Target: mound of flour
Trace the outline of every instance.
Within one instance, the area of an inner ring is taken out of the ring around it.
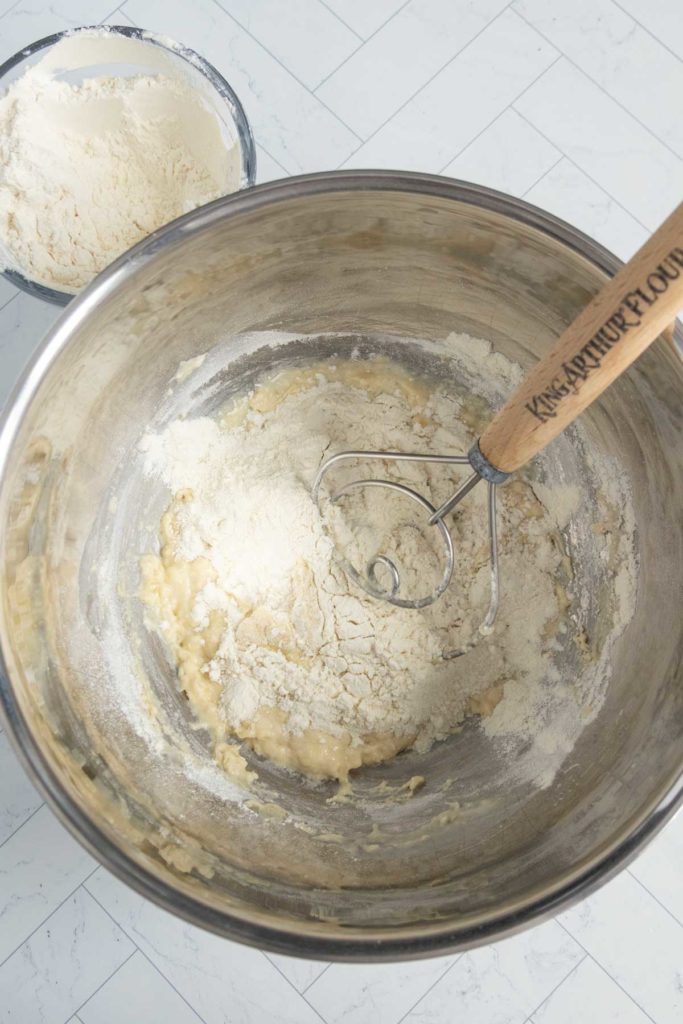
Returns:
[[[50,52],[48,68],[43,60],[32,67],[0,97],[0,237],[5,248],[4,262],[45,284],[68,289],[79,289],[134,243],[181,214],[239,187],[239,155],[237,147],[225,145],[217,119],[186,80],[167,74],[86,78],[80,85],[58,79],[52,69],[59,65],[59,49],[65,45],[72,60],[79,44],[89,47],[89,60],[94,42],[103,46],[102,62],[117,41],[102,31],[101,39],[85,33],[63,40]]]
[[[434,452],[465,452],[472,438],[472,411],[466,402],[416,384],[385,365],[350,363],[304,371],[266,383],[222,423],[211,419],[179,420],[142,442],[147,472],[159,476],[175,497],[163,520],[161,556],[148,556],[146,598],[179,663],[181,682],[199,718],[219,732],[250,738],[259,715],[275,708],[283,736],[300,737],[310,731],[358,744],[389,737],[387,757],[406,745],[424,749],[456,728],[468,711],[487,715],[506,704],[506,686],[524,684],[528,693],[546,677],[556,632],[566,628],[559,596],[565,555],[558,534],[577,502],[576,491],[560,489],[542,505],[529,485],[518,479],[500,491],[500,532],[505,590],[495,634],[461,659],[444,660],[443,653],[473,637],[488,599],[487,531],[484,488],[471,494],[467,511],[450,525],[458,554],[457,578],[441,599],[423,610],[402,609],[372,598],[354,585],[335,559],[332,541],[311,495],[312,478],[326,453],[349,448],[401,449]],[[399,558],[418,581],[437,554],[402,526],[408,511],[390,491],[376,491],[362,500],[362,518],[396,540]],[[385,463],[379,475],[402,480],[438,502],[450,494],[459,475],[449,467]]]

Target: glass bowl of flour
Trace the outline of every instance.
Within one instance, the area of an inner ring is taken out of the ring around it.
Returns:
[[[39,40],[17,53],[0,68],[0,267],[12,284],[42,299],[63,306],[120,254],[168,222],[203,204],[253,184],[256,164],[253,136],[242,106],[231,86],[210,63],[185,46],[133,26],[114,26],[70,30]]]

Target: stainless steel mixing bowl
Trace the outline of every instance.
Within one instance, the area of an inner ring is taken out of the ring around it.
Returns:
[[[152,547],[165,498],[140,472],[135,443],[149,423],[160,425],[181,408],[209,411],[267,366],[335,354],[385,352],[414,369],[448,380],[448,332],[458,330],[484,337],[526,367],[542,353],[618,264],[613,257],[578,232],[530,206],[487,190],[434,177],[368,172],[295,178],[221,200],[162,229],[101,275],[63,314],[30,366],[6,414],[0,442],[2,559],[2,699],[7,726],[27,769],[61,819],[95,856],[135,889],[188,920],[242,941],[301,955],[354,959],[389,959],[433,954],[495,939],[558,911],[614,873],[659,829],[683,798],[683,617],[681,611],[683,464],[681,446],[683,367],[672,346],[661,338],[585,417],[582,429],[597,453],[615,460],[632,487],[640,565],[636,614],[613,649],[607,698],[550,785],[543,789],[514,771],[525,750],[504,751],[473,722],[426,754],[406,753],[386,766],[364,770],[356,786],[358,803],[328,803],[333,786],[314,787],[262,761],[251,808],[211,761],[206,736],[193,728],[162,646],[144,628],[137,596],[139,554]],[[587,490],[575,441],[570,434],[553,448]],[[377,780],[398,784],[418,773],[428,782],[408,800],[387,795]],[[277,349],[263,347],[258,333],[275,328],[303,339]],[[206,363],[184,382],[173,380],[180,362],[207,351]],[[601,612],[596,599],[590,615],[597,629]],[[262,805],[275,801],[288,818]],[[590,565],[579,582],[590,588]],[[566,672],[581,671],[568,657]]]

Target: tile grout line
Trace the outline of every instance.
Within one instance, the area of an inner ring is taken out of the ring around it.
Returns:
[[[531,22],[515,10],[516,14],[531,28],[535,30],[547,43],[557,49],[569,64],[589,81],[621,109],[635,120],[638,124],[680,161],[683,159],[670,145],[649,127],[633,112],[588,73],[582,69],[579,65],[553,42]]]
[[[584,950],[584,954],[581,958],[541,1001],[528,1015],[525,1022],[527,1024],[540,1009],[577,970],[585,962],[588,957],[588,953]]]
[[[538,177],[522,194],[519,198],[525,198],[530,191],[534,188],[561,163],[563,159],[568,159],[562,151],[558,150],[561,153],[557,160]]]
[[[159,968],[145,953],[133,939],[132,940],[136,946],[136,951],[140,953],[147,961],[155,972],[162,978],[165,983],[170,985],[176,993],[185,1003],[191,1010],[200,1022],[204,1024],[203,1019],[195,1008],[189,1002],[172,984]],[[99,901],[96,901],[100,907]],[[122,926],[116,922],[119,927]]]
[[[608,189],[597,181],[579,165],[576,161],[557,145],[543,132],[534,124],[532,120],[513,105],[518,101],[516,99],[512,104],[513,110],[518,114],[548,142],[561,152],[566,160],[606,195],[625,213],[636,223],[650,235],[653,230],[641,222],[632,211],[626,208],[623,203],[616,199]]]
[[[15,0],[15,2],[11,4],[9,8],[6,10],[2,16],[2,18],[4,18],[14,10],[18,5],[21,1],[22,0]]]
[[[513,108],[512,104],[515,100],[511,99],[505,109],[495,116],[494,121],[490,121],[467,142],[449,162],[444,165],[438,173],[442,175],[446,168],[465,153],[469,148],[479,137],[481,135],[490,128],[493,128],[497,121],[500,121],[510,110],[514,114],[518,113]],[[549,71],[551,66],[550,65],[546,68],[528,85],[524,85],[524,92],[539,81],[539,79]],[[557,162],[562,159],[562,151],[555,145],[553,145],[553,150],[560,154]],[[522,94],[520,91],[519,95],[515,96],[515,99],[519,99]],[[552,145],[552,141],[547,144]],[[544,174],[548,173],[544,170]]]
[[[372,132],[364,139],[360,146],[345,158],[340,167],[357,152],[364,145],[372,139],[430,84],[471,45],[510,8],[513,0],[509,0],[505,7],[481,29],[440,67],[409,97],[387,118]]]
[[[303,990],[299,990],[287,976],[272,959],[270,954],[265,949],[260,949],[260,951],[271,965],[292,985],[298,993],[302,996],[321,978],[331,965],[331,963],[326,963],[323,969],[318,976],[311,981]]]
[[[266,960],[281,976],[285,981],[310,1008],[323,1023],[324,1024],[329,1024],[322,1015],[310,1002],[306,997],[304,992],[300,992],[287,976],[282,971],[277,964],[273,962],[264,950],[260,950],[263,956]],[[308,986],[305,991],[312,986]]]
[[[425,997],[432,991],[435,986],[441,982],[465,954],[463,953],[457,954],[453,961],[443,972],[419,997],[407,1010],[395,1024],[401,1024]]]
[[[62,908],[77,892],[82,886],[85,890],[85,883],[95,872],[99,866],[99,862],[88,875],[74,887],[50,913],[45,917],[41,921],[12,951],[11,953],[0,962],[1,969],[36,933],[43,926]]]
[[[636,875],[634,875],[630,868],[626,868],[627,872],[634,881],[674,920],[677,924],[683,928],[683,922],[674,914],[661,901]]]
[[[303,993],[298,993],[300,997],[309,1007],[324,1024],[329,1024],[326,1020],[322,1015]],[[296,992],[296,987],[292,986]]]
[[[443,174],[444,170],[455,160],[485,132],[495,124],[508,110],[513,109],[512,104],[518,99],[542,77],[562,57],[558,53],[558,57],[538,74],[534,80],[530,83],[516,96],[514,100],[510,100],[506,107],[501,111],[478,132],[453,156],[446,162],[438,173]],[[557,146],[552,146],[557,152],[561,152]]]
[[[362,142],[361,136],[348,125],[312,90],[303,82],[274,54],[233,15],[227,9],[223,7],[220,0],[213,0],[213,3],[262,49],[266,53],[295,81],[304,89],[344,127],[357,139]]]
[[[533,81],[523,88],[519,94],[508,105],[508,109],[512,109],[519,114],[519,110],[513,105],[519,100],[549,72],[564,57],[563,53],[554,46],[552,47],[558,55],[555,58]],[[560,148],[552,142],[537,129],[534,129],[544,138],[558,151],[563,152]],[[525,119],[530,125],[531,123],[526,117]]]
[[[259,142],[255,144],[282,170],[285,175],[290,176],[291,172],[286,169],[277,159],[273,157],[271,153],[264,147],[262,143]],[[258,169],[258,156],[257,158],[257,171]]]
[[[77,1015],[96,994],[113,978],[138,951],[136,946],[120,965],[106,977],[84,1001],[78,1006],[76,1010],[65,1019],[64,1024],[68,1024],[72,1017]]]
[[[123,16],[127,19],[131,26],[139,29],[140,27],[128,13],[125,9],[127,6],[127,0],[123,0],[118,9]]]
[[[342,19],[340,15],[323,0],[318,0],[319,4],[329,11],[330,14],[341,24],[347,29],[363,44],[366,40],[343,19]]]
[[[44,801],[23,820],[0,844],[0,849],[14,837],[42,808],[46,806]],[[0,307],[0,312],[3,307]]]
[[[443,166],[437,173],[441,175],[451,163],[457,159],[482,135],[490,128],[510,109],[511,100],[507,107],[501,111],[468,141],[465,145],[461,147],[455,155],[449,158]]]
[[[318,976],[306,986],[302,993],[308,992],[311,987],[329,970],[332,965],[331,962],[326,964],[324,968]]]
[[[598,969],[604,972],[614,983],[645,1015],[653,1024],[658,1024],[638,1001],[634,998],[612,974],[608,971],[606,967],[597,960],[580,940],[556,917],[555,920],[560,926],[586,953],[590,959]]]
[[[105,16],[101,18],[99,24],[101,25],[115,14],[120,11],[123,6],[124,6],[125,0],[122,0],[116,7]]]
[[[628,17],[656,42],[669,52],[678,62],[682,62],[680,55],[670,48],[667,44],[644,25],[631,13],[626,9],[616,0],[612,0],[612,3]]]
[[[194,1013],[203,1024],[207,1024],[194,1006],[193,1007],[167,976],[154,963],[145,951],[139,945],[135,939],[129,932],[109,911],[92,892],[84,882],[83,884],[84,889],[99,907],[136,947],[136,948],[148,962],[161,976]],[[85,880],[88,881],[92,875]]]
[[[17,299],[22,292],[18,287],[14,294],[5,302],[0,306],[0,312],[6,308],[10,303]],[[18,3],[21,0],[17,0]],[[13,285],[13,287],[17,287]]]
[[[318,83],[316,90],[320,88],[350,60],[368,42],[376,35],[406,7],[412,0],[405,0],[405,2],[395,11],[377,28],[367,37],[363,39],[359,46],[354,49],[343,61]]]

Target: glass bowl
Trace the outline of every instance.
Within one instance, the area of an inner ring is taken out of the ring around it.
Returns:
[[[209,62],[192,50],[165,36],[159,36],[141,28],[129,26],[88,26],[56,33],[39,40],[22,49],[0,66],[0,95],[32,66],[45,59],[48,52],[64,40],[90,34],[99,45],[105,35],[119,41],[111,60],[103,64],[99,53],[86,63],[74,64],[64,70],[55,60],[54,69],[59,71],[58,77],[67,81],[78,82],[98,74],[132,76],[142,74],[154,74],[163,71],[182,74],[198,92],[217,117],[224,136],[239,145],[241,167],[240,190],[254,184],[256,171],[256,157],[253,135],[241,102],[227,81]],[[18,288],[41,299],[65,307],[79,290],[59,289],[33,279],[16,267],[8,266],[1,273]],[[0,260],[9,264],[11,259],[0,240]]]

